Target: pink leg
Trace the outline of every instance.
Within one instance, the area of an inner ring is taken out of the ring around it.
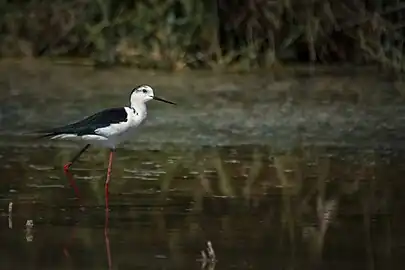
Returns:
[[[67,163],[63,166],[65,174],[69,180],[69,181],[71,185],[74,190],[77,197],[80,198],[79,191],[76,185],[73,177],[69,170],[70,168],[78,159],[90,146],[90,144],[88,144],[80,150],[72,159],[71,161]]]
[[[108,189],[110,180],[112,165],[112,163],[114,152],[113,148],[110,152],[109,162],[108,166],[106,182],[105,183],[105,203],[106,211],[108,211],[108,195],[109,193]]]
[[[69,162],[68,163],[64,165],[64,172],[70,183],[70,184],[74,190],[76,197],[80,199],[80,194],[75,182],[73,176],[69,170],[69,169],[72,164],[73,163]]]

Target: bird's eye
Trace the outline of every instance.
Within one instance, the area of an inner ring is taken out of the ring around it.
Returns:
[[[147,93],[147,90],[145,89],[143,89],[143,93]]]

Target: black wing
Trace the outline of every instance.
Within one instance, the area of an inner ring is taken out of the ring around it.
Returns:
[[[127,113],[124,107],[118,108],[112,108],[101,111],[90,116],[82,120],[65,126],[44,130],[37,132],[44,134],[40,137],[50,137],[62,134],[74,134],[79,136],[84,135],[88,135],[95,134],[95,130],[99,128],[106,127],[112,124],[123,122],[127,121]]]

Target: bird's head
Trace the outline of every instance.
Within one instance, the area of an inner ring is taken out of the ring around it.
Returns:
[[[159,101],[171,104],[176,105],[176,104],[170,101],[158,97],[154,95],[154,91],[152,87],[148,85],[141,85],[136,87],[132,90],[130,98],[131,104],[144,103],[145,103],[153,99]]]

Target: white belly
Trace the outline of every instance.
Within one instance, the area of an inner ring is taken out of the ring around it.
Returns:
[[[117,123],[109,125],[109,126],[96,129],[93,134],[78,136],[74,134],[62,134],[52,137],[52,139],[60,139],[76,141],[82,141],[91,144],[97,145],[103,147],[110,148],[114,148],[121,143],[130,139],[133,138],[137,128],[142,123],[146,116],[146,112],[143,116],[134,113],[131,109],[125,108],[128,114],[128,118],[126,122]]]

